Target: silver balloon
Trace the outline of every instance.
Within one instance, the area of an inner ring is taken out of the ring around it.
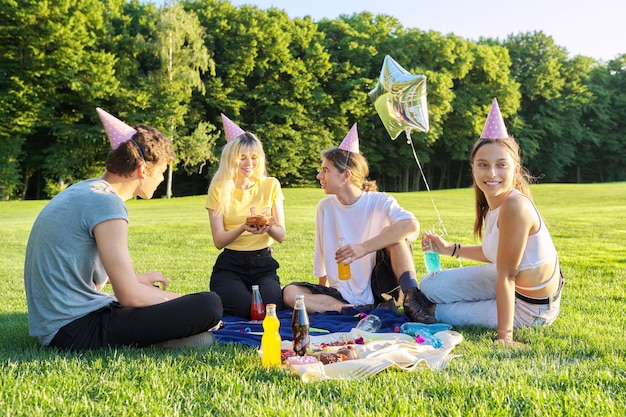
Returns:
[[[375,88],[368,93],[385,127],[392,139],[396,139],[401,132],[406,131],[408,135],[414,129],[424,132],[428,132],[429,128],[426,92],[426,75],[412,75],[399,65],[394,59],[387,55],[384,60],[383,65],[378,82]]]

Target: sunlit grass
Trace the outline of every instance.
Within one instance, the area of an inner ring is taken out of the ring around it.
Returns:
[[[516,335],[527,346],[518,350],[493,345],[494,332],[476,327],[460,328],[466,340],[452,352],[460,355],[443,371],[420,370],[413,372],[387,370],[364,381],[333,381],[305,384],[281,371],[263,370],[255,349],[238,345],[217,345],[207,351],[166,352],[155,349],[123,349],[81,353],[60,352],[41,347],[28,335],[27,314],[22,275],[25,245],[32,222],[45,202],[0,202],[0,232],[3,238],[0,264],[3,298],[0,308],[0,412],[7,416],[293,416],[490,415],[562,415],[603,416],[623,414],[626,407],[626,364],[624,359],[626,279],[626,183],[576,185],[537,185],[532,188],[536,201],[553,234],[567,282],[563,295],[561,316],[553,326],[540,330],[522,329]],[[212,244],[203,195],[169,200],[129,201],[130,225],[130,248],[137,271],[160,270],[168,276],[171,290],[184,293],[208,289],[211,268],[219,252]],[[282,267],[278,271],[283,284],[298,280],[311,280],[315,203],[325,195],[318,189],[284,189],[288,239],[276,248],[275,255]],[[471,189],[394,194],[403,206],[414,212],[426,230],[439,221],[433,201],[452,240],[472,245],[473,197]],[[419,248],[414,251],[419,276],[425,272]],[[458,266],[456,259],[444,258],[444,267]]]

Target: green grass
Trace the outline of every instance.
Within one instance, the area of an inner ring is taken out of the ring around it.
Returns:
[[[217,345],[205,352],[193,351],[168,352],[155,349],[123,349],[81,353],[58,352],[41,347],[28,335],[27,314],[22,275],[25,246],[31,224],[45,201],[0,202],[0,233],[2,237],[0,276],[3,297],[0,306],[0,414],[8,416],[309,416],[508,415],[552,416],[557,415],[588,416],[624,415],[626,408],[626,365],[624,347],[626,340],[625,288],[626,268],[626,183],[579,185],[533,185],[534,197],[552,232],[567,282],[563,295],[561,315],[553,326],[540,330],[526,329],[516,332],[516,337],[528,345],[522,349],[506,348],[492,344],[495,332],[475,327],[459,328],[466,340],[452,352],[463,356],[453,360],[444,371],[419,370],[414,372],[387,370],[364,381],[331,381],[307,384],[278,370],[264,370],[254,349],[237,345]],[[170,278],[170,289],[182,293],[207,290],[211,268],[219,252],[212,245],[203,196],[130,202],[130,247],[137,271],[160,270]],[[279,272],[282,283],[311,278],[315,204],[324,195],[320,189],[284,189],[288,239],[276,248],[275,256],[281,264]],[[470,189],[395,194],[402,205],[414,212],[426,230],[438,221],[432,202],[436,204],[451,239],[472,245],[473,195]],[[425,272],[419,249],[414,250],[419,275]],[[444,267],[458,266],[457,260],[445,258]]]

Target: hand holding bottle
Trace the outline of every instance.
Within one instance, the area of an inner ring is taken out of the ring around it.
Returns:
[[[432,250],[441,254],[447,254],[446,250],[449,246],[453,246],[446,241],[437,234],[431,231],[425,231],[422,236],[422,251]]]

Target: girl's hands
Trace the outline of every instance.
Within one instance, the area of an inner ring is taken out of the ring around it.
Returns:
[[[272,226],[273,225],[262,225],[264,226],[258,225],[252,225],[244,224],[244,230],[249,232],[253,234],[261,234],[269,232],[269,231]]]
[[[524,347],[525,344],[513,340],[513,331],[511,330],[498,329],[497,333],[497,337],[493,344],[515,347]]]
[[[434,232],[426,231],[422,236],[422,250],[427,251],[432,250],[441,254],[450,255],[454,249],[454,245],[446,241]]]

